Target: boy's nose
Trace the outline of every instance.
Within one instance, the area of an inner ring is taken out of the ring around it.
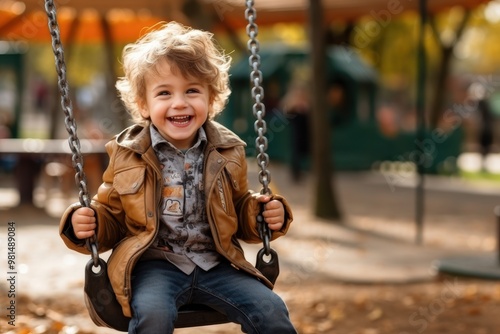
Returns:
[[[187,105],[185,96],[180,94],[179,95],[175,95],[172,103],[172,107],[175,108],[183,108]]]

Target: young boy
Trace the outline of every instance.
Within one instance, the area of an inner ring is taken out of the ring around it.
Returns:
[[[100,251],[114,250],[108,261],[108,270],[113,288],[125,315],[131,317],[129,333],[161,334],[173,332],[178,308],[187,303],[205,304],[227,315],[230,320],[240,324],[246,333],[296,333],[284,302],[271,290],[272,284],[253,265],[246,261],[238,239],[253,243],[261,242],[256,221],[259,203],[265,203],[264,218],[272,232],[273,239],[285,234],[292,220],[292,213],[285,199],[278,195],[269,196],[256,194],[248,189],[244,143],[233,133],[212,119],[223,109],[230,91],[228,81],[230,59],[216,48],[211,34],[172,22],[155,31],[150,32],[133,44],[125,47],[123,57],[124,76],[116,83],[121,97],[136,124],[126,129],[106,145],[110,163],[103,175],[103,182],[88,209],[76,204],[67,209],[61,220],[61,236],[69,248],[88,254],[83,240],[96,234]]]

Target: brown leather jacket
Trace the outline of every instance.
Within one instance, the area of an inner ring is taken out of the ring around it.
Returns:
[[[97,238],[100,253],[113,249],[108,262],[108,272],[113,288],[126,316],[130,316],[131,274],[133,267],[142,254],[154,240],[159,224],[159,205],[161,198],[161,168],[151,145],[149,128],[135,125],[126,129],[105,146],[109,155],[109,164],[103,175],[103,182],[91,204],[97,215]],[[243,270],[256,277],[272,288],[272,284],[250,263],[245,260],[242,248],[237,239],[250,243],[261,243],[256,226],[256,217],[258,210],[258,204],[252,191],[248,189],[247,170],[244,147],[245,143],[225,127],[213,121],[207,121],[204,126],[208,140],[204,154],[205,159],[204,184],[208,220],[214,239],[217,251],[233,264],[236,269]],[[84,242],[75,238],[70,222],[72,212],[81,205],[75,204],[68,208],[61,219],[60,228],[61,237],[69,248],[85,254],[89,254]],[[282,201],[285,207],[285,223],[280,231],[273,231],[272,240],[284,235],[288,229],[292,220],[292,213],[285,199],[278,195],[272,196]]]

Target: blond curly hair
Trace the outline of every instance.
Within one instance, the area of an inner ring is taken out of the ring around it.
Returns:
[[[135,123],[142,124],[149,124],[149,119],[143,118],[140,112],[140,107],[145,101],[145,76],[152,71],[156,70],[156,66],[160,60],[167,60],[170,66],[179,71],[186,78],[196,78],[207,84],[209,88],[210,109],[208,115],[209,119],[212,119],[223,110],[230,93],[229,80],[229,71],[231,59],[218,46],[214,40],[212,33],[191,28],[175,22],[161,23],[159,29],[151,30],[134,43],[124,46],[122,60],[124,76],[119,78],[116,84],[120,97]]]

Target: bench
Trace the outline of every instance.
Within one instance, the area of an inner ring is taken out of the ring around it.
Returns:
[[[17,190],[18,190],[21,204],[33,204],[33,193],[36,181],[43,168],[48,164],[52,167],[57,163],[71,166],[71,151],[67,139],[35,139],[31,138],[25,139],[6,138],[0,140],[0,160],[14,156],[15,165],[13,171]],[[82,154],[86,155],[84,166],[87,174],[87,170],[92,173],[91,179],[98,181],[101,180],[102,170],[101,162],[108,157],[105,150],[105,145],[108,140],[80,140],[80,149]],[[62,173],[64,168],[51,168],[56,173]],[[60,175],[53,175],[49,172],[49,176],[62,176]],[[66,170],[70,171],[72,169],[68,168]]]

